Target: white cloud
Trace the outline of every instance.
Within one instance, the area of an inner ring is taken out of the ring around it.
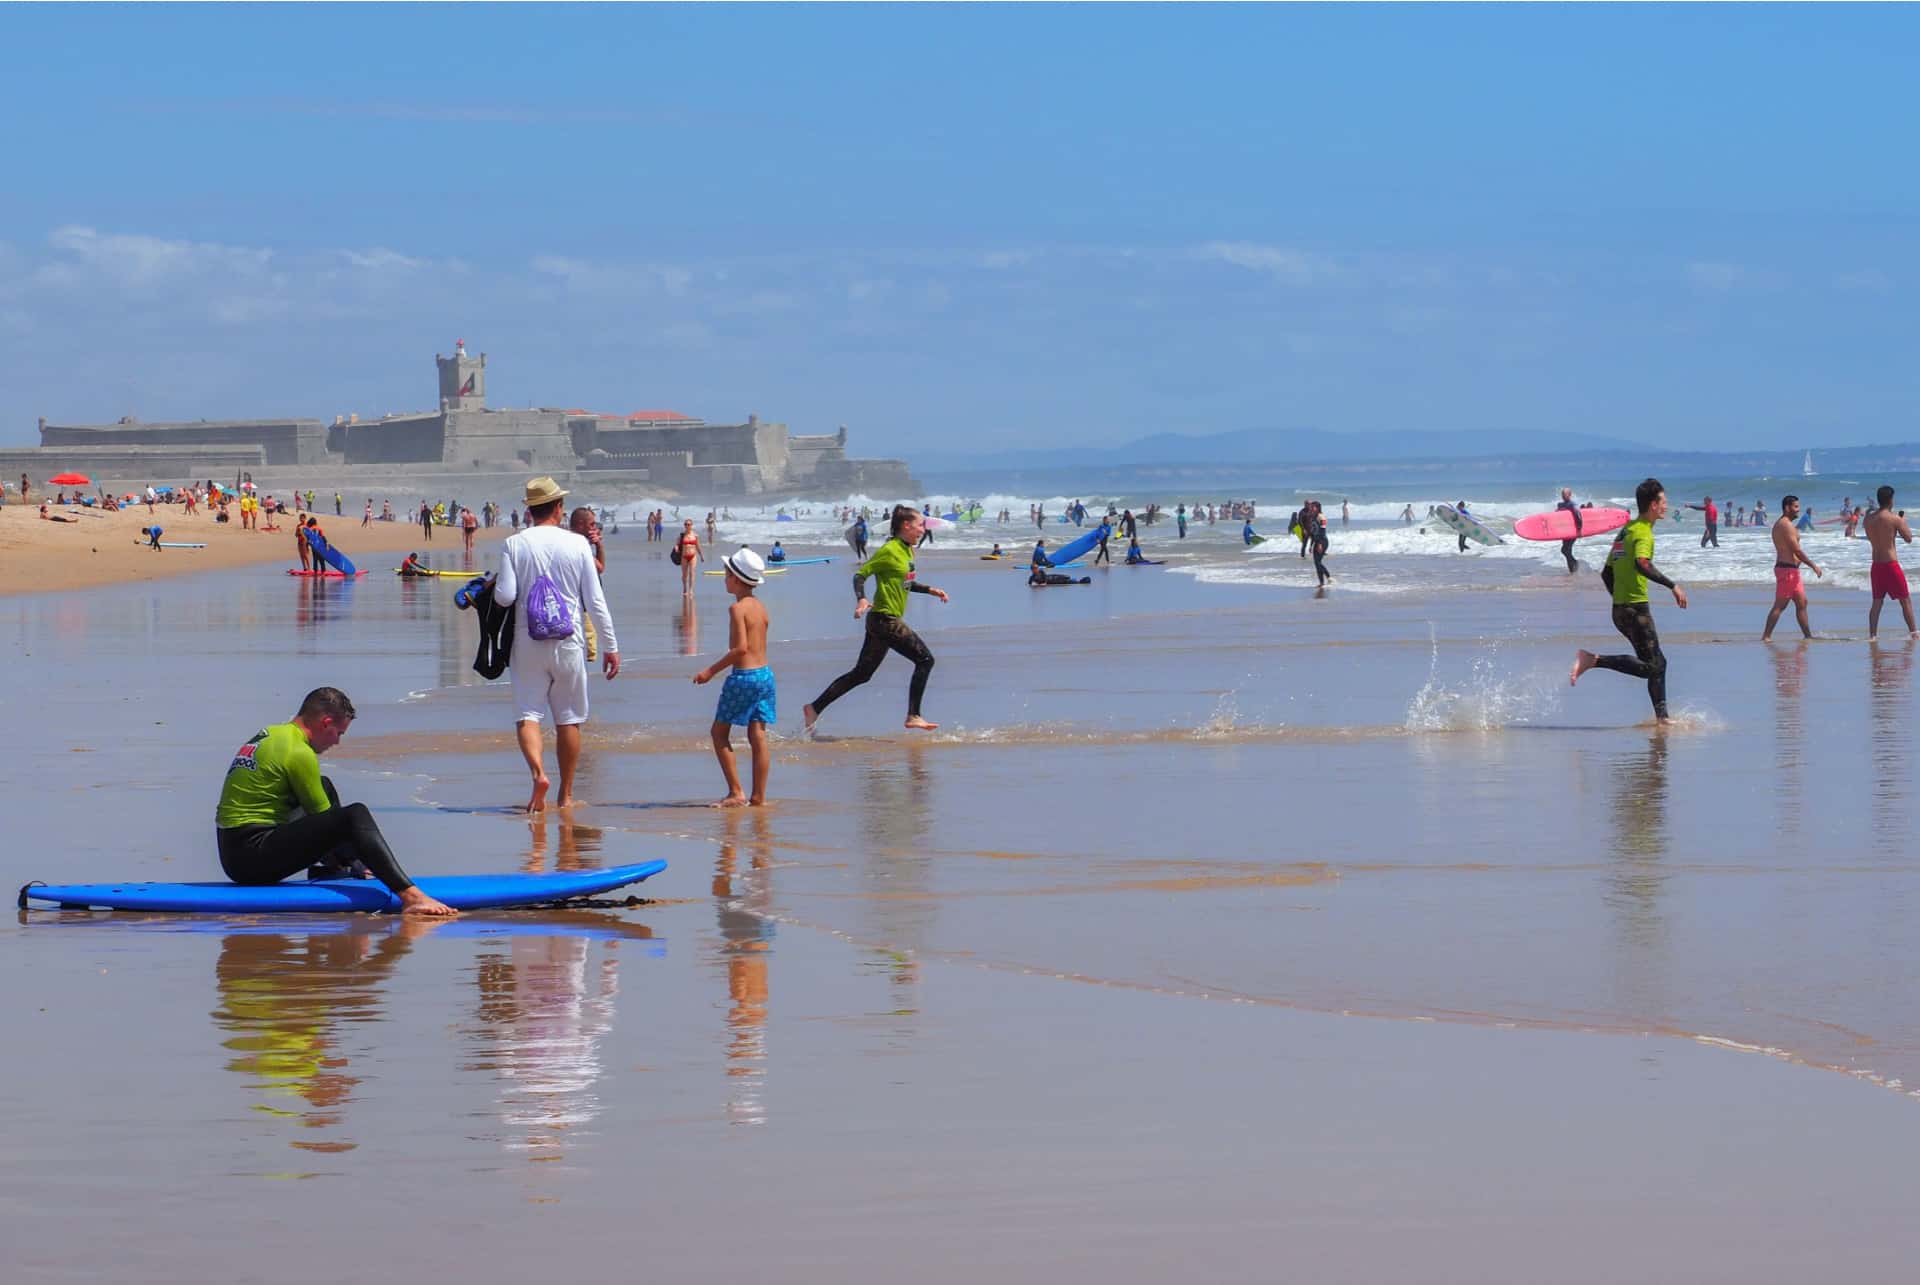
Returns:
[[[1883,294],[1891,293],[1895,284],[1891,276],[1877,268],[1846,272],[1835,277],[1833,283],[1836,288],[1844,291]]]
[[[406,255],[384,247],[376,247],[366,250],[343,250],[338,253],[352,266],[371,271],[413,271],[427,266],[427,260]]]
[[[1200,246],[1192,253],[1199,259],[1221,262],[1270,276],[1285,283],[1302,285],[1337,275],[1337,267],[1330,258],[1297,249],[1246,242],[1215,241]]]
[[[62,256],[42,269],[51,280],[70,281],[90,276],[132,287],[144,286],[189,276],[216,275],[249,278],[265,278],[274,257],[271,250],[211,243],[164,239],[145,235],[102,233],[91,227],[68,225],[56,229],[47,240],[50,247]]]
[[[1775,289],[1786,283],[1784,276],[1777,271],[1724,261],[1694,261],[1686,265],[1685,276],[1689,284],[1697,289],[1712,292]]]

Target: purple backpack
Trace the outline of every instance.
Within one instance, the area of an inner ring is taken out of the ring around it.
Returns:
[[[541,570],[526,593],[524,600],[529,635],[531,639],[546,641],[569,639],[574,635],[574,623],[565,598],[546,570]]]

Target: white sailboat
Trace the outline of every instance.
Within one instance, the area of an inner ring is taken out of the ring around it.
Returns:
[[[1808,477],[1813,477],[1817,475],[1811,451],[1807,451],[1803,463],[1803,476]]]

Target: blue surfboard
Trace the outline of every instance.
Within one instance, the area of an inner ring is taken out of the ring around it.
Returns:
[[[344,879],[247,886],[227,882],[181,883],[130,882],[75,885],[26,885],[20,890],[18,904],[24,910],[39,902],[66,909],[101,909],[213,914],[398,912],[399,898],[375,880]],[[619,867],[552,874],[518,873],[423,877],[416,882],[423,891],[455,909],[467,910],[529,905],[595,895],[644,880],[668,868],[664,859]]]
[[[309,529],[303,529],[303,534],[316,556],[324,560],[333,571],[346,576],[356,576],[358,572],[354,564],[343,554]]]
[[[771,568],[827,563],[834,561],[833,557],[809,557],[805,558],[787,559],[776,561],[769,561],[767,565]]]
[[[1066,564],[1085,555],[1097,546],[1103,534],[1110,536],[1112,529],[1104,525],[1098,526],[1058,549],[1050,551],[1049,556],[1056,564]]]

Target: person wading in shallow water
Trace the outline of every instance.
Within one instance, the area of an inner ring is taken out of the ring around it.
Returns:
[[[1647,478],[1636,488],[1637,518],[1624,529],[1614,542],[1601,576],[1613,598],[1612,619],[1615,626],[1634,648],[1634,655],[1599,655],[1580,649],[1570,675],[1570,685],[1591,669],[1603,668],[1645,679],[1658,722],[1669,723],[1665,678],[1667,665],[1656,631],[1646,588],[1649,582],[1669,588],[1679,609],[1689,605],[1684,589],[1659,571],[1651,561],[1654,548],[1653,524],[1665,516],[1669,508],[1663,486],[1657,479]]]
[[[904,726],[910,730],[932,730],[939,726],[921,716],[922,697],[936,660],[928,647],[904,621],[908,593],[930,594],[943,603],[950,601],[947,592],[915,581],[913,551],[924,529],[921,513],[908,506],[898,506],[892,513],[889,538],[854,572],[853,583],[856,595],[855,618],[866,617],[866,636],[855,666],[834,680],[815,700],[803,708],[804,727],[809,733],[828,707],[852,689],[869,682],[889,651],[897,652],[914,663]],[[870,576],[876,580],[875,598],[870,602],[865,590]]]

